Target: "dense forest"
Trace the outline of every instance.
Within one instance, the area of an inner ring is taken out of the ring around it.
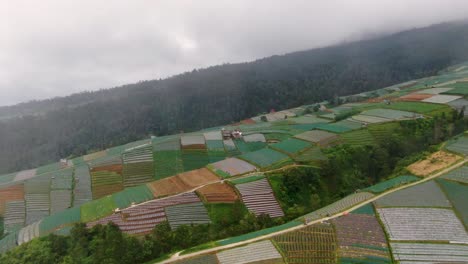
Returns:
[[[361,41],[266,58],[247,63],[221,65],[185,73],[163,80],[144,81],[134,84],[97,92],[84,93],[67,97],[0,108],[0,160],[0,173],[4,173],[34,167],[73,155],[78,155],[135,140],[150,135],[162,135],[183,131],[191,131],[237,121],[273,109],[282,109],[320,101],[338,96],[352,94],[384,87],[409,80],[432,75],[452,64],[468,59],[468,27],[466,22],[442,24],[420,29],[411,30],[376,39]]]
[[[84,263],[143,263],[185,249],[198,245],[209,246],[209,242],[279,225],[329,204],[358,190],[393,176],[407,174],[406,166],[427,155],[429,151],[435,151],[440,143],[465,130],[468,126],[467,120],[463,118],[463,113],[454,112],[450,115],[443,114],[432,119],[423,119],[404,121],[386,131],[387,136],[377,140],[375,145],[364,146],[340,145],[327,149],[328,160],[321,164],[322,169],[303,167],[289,169],[282,172],[269,173],[268,178],[282,207],[286,208],[284,217],[272,219],[267,215],[256,216],[250,213],[242,203],[226,204],[209,204],[207,207],[212,224],[190,226],[182,225],[173,231],[167,221],[157,225],[150,234],[143,237],[130,236],[121,232],[117,225],[111,224],[104,226],[98,225],[89,230],[84,223],[77,224],[72,230],[70,236],[65,237],[52,234],[26,243],[0,256],[0,263],[10,264],[29,263]]]

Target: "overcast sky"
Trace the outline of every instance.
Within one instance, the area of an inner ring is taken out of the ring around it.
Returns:
[[[263,1],[258,0],[206,1],[156,1],[76,0],[38,1],[0,0],[0,106],[36,99],[67,95],[81,91],[112,87],[141,80],[157,79],[190,70],[217,64],[247,61],[272,55],[323,46],[381,32],[392,32],[441,22],[468,18],[468,0],[368,0],[358,1],[345,0]]]

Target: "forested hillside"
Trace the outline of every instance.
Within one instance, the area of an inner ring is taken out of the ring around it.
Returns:
[[[422,29],[411,30],[382,38],[293,53],[281,56],[275,56],[248,63],[222,65],[194,71],[163,80],[145,81],[111,90],[83,94],[41,102],[27,103],[20,106],[0,108],[0,117],[21,115],[25,116],[0,121],[0,174],[36,166],[65,157],[124,143],[152,134],[161,135],[182,131],[190,131],[233,122],[273,109],[281,109],[320,101],[338,96],[358,93],[379,88],[409,80],[432,75],[451,64],[468,59],[468,30],[467,23],[437,25]],[[40,115],[26,115],[32,113],[43,113]]]

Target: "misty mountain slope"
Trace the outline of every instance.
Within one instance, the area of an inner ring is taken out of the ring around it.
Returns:
[[[320,101],[338,96],[359,93],[414,79],[432,75],[451,64],[468,59],[468,23],[450,23],[412,30],[377,39],[363,41],[266,58],[247,63],[221,65],[182,74],[163,80],[147,81],[99,92],[50,100],[49,105],[59,105],[56,109],[39,116],[26,116],[4,121],[0,127],[0,173],[8,172],[36,166],[61,158],[128,142],[150,134],[162,135],[180,131],[191,131],[236,121],[273,109],[282,109]],[[21,110],[6,107],[0,109],[0,116],[10,109],[9,115],[19,114]],[[30,108],[38,112],[51,110],[36,101],[39,106]]]

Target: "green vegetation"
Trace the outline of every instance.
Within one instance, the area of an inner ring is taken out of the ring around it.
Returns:
[[[358,146],[371,145],[375,145],[376,143],[373,136],[372,135],[367,129],[361,129],[353,131],[352,131],[341,134],[340,133],[340,137],[343,139],[343,143]]]
[[[462,184],[444,180],[440,179],[436,181],[440,184],[440,185],[454,207],[457,214],[465,226],[468,227],[468,203],[466,202],[468,199],[468,186]]]
[[[356,214],[360,214],[375,215],[375,211],[373,206],[372,203],[369,203],[353,211],[351,211],[351,213]]]
[[[420,178],[415,176],[409,175],[405,175],[403,176],[399,176],[379,183],[364,189],[362,190],[374,193],[381,193],[389,189],[390,189],[416,181],[420,180]]]
[[[293,155],[305,150],[313,146],[308,142],[301,140],[293,138],[291,138],[278,143],[277,143],[270,145],[273,148],[286,153],[286,154]]]
[[[264,168],[272,166],[275,163],[290,159],[287,155],[286,155],[268,148],[266,148],[253,152],[247,153],[240,156],[240,158],[241,158],[261,168]]]
[[[445,94],[461,95],[465,96],[468,95],[468,82],[458,82],[456,83],[447,85],[446,87],[455,88],[449,91],[443,93]]]
[[[266,177],[263,175],[253,175],[253,176],[238,178],[239,179],[230,180],[231,183],[236,184],[241,184],[256,181]]]
[[[111,214],[117,207],[114,200],[111,196],[107,196],[105,197],[91,201],[82,205],[81,208],[81,218],[82,222],[87,222],[95,220],[105,216]]]

